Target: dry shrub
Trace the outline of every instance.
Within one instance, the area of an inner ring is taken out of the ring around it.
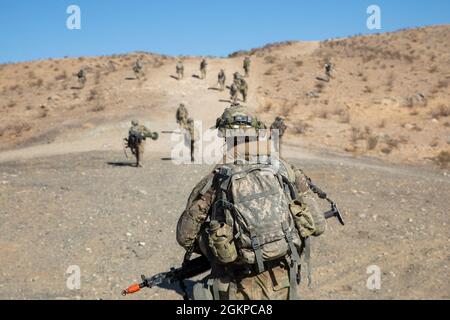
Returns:
[[[16,106],[18,104],[14,101],[12,101],[7,104],[7,108],[12,108]]]
[[[64,72],[60,74],[55,77],[55,80],[59,81],[66,80],[68,77],[67,73],[65,70]]]
[[[155,68],[159,68],[163,66],[164,64],[164,62],[160,59],[156,58],[154,62],[153,63],[153,67]]]
[[[437,72],[438,71],[438,67],[436,65],[432,66],[429,70],[428,68],[428,72],[432,74]]]
[[[366,138],[367,144],[367,150],[371,150],[375,149],[378,143],[378,136],[374,135],[370,134],[372,135],[368,135],[367,140]]]
[[[101,73],[98,69],[95,73],[94,80],[95,85],[101,84],[100,83]]]
[[[387,89],[385,89],[389,92],[392,92],[395,80],[395,76],[394,73],[391,72],[388,76],[386,83],[386,85]]]
[[[97,105],[90,110],[93,112],[99,112],[105,110],[105,106],[103,105],[97,104],[99,105]]]
[[[36,80],[37,81],[31,83],[30,86],[31,87],[35,87],[39,88],[42,87],[43,83],[44,83],[43,79],[40,79]]]
[[[92,101],[96,99],[98,95],[98,91],[97,93],[96,89],[91,89],[88,98],[87,96],[87,101]]]
[[[272,55],[267,55],[269,56],[264,57],[264,62],[267,64],[273,64],[275,63],[277,59],[276,57]]]
[[[437,88],[440,89],[446,89],[449,85],[449,81],[447,80],[440,80],[437,85]]]
[[[20,123],[13,125],[9,125],[0,129],[0,137],[6,135],[18,137],[22,135],[22,134],[31,130],[33,128],[27,123]]]
[[[273,101],[269,99],[268,99],[266,100],[265,100],[263,105],[260,106],[260,110],[263,112],[268,112],[272,109],[273,105]]]
[[[302,134],[306,133],[306,132],[310,127],[310,125],[304,121],[302,120],[297,120],[299,121],[295,121],[293,125],[293,132],[296,134]]]
[[[39,107],[41,108],[40,109],[38,114],[38,118],[46,118],[48,116],[49,110],[43,105]]]
[[[450,161],[450,152],[446,151],[441,151],[436,157],[432,158],[433,161],[443,169],[447,169],[449,167]]]
[[[304,62],[301,60],[297,60],[293,63],[298,67],[299,67],[303,66]]]
[[[329,115],[329,111],[324,108],[319,110],[318,109],[315,113],[314,111],[315,116],[316,116],[321,119],[328,119]]]
[[[325,88],[325,85],[321,82],[317,82],[315,85],[315,87],[318,93],[322,93],[324,88]]]
[[[450,106],[440,105],[435,109],[431,112],[431,114],[432,118],[437,119],[450,116]]]
[[[282,116],[287,117],[290,113],[292,109],[296,106],[296,102],[288,103],[287,101],[283,103],[281,107],[281,111],[280,112]]]
[[[28,77],[31,79],[36,79],[36,73],[35,75],[34,71],[30,71],[29,73],[28,71]]]
[[[367,94],[369,94],[373,92],[373,89],[371,87],[367,86],[365,86],[363,92]]]
[[[272,67],[270,67],[264,74],[264,75],[269,76],[273,75],[274,68]]]

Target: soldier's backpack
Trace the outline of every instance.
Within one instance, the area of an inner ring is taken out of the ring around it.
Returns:
[[[129,131],[128,142],[128,146],[133,148],[140,144],[145,138],[142,134],[142,133],[136,130],[131,130]]]
[[[291,208],[296,199],[295,187],[281,171],[269,164],[247,164],[245,165],[225,165],[217,168],[216,179],[218,193],[210,217],[210,227],[206,229],[209,239],[209,246],[215,258],[219,264],[235,263],[252,265],[253,269],[258,273],[264,272],[271,263],[285,259],[289,262],[292,298],[295,297],[299,274],[299,250],[302,246],[302,240],[296,226]]]

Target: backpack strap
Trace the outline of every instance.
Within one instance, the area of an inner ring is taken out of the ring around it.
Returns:
[[[312,288],[312,275],[311,256],[311,239],[312,238],[308,237],[304,239],[304,259],[307,269],[307,275],[308,283],[308,287]]]
[[[260,246],[260,242],[258,237],[254,230],[250,230],[251,242],[252,248],[255,254],[256,263],[257,265],[257,269],[258,273],[260,273],[264,272],[265,268],[263,260],[262,253]]]
[[[299,298],[298,292],[299,276],[299,271],[300,257],[296,248],[293,242],[293,238],[292,233],[289,229],[285,222],[284,224],[283,222],[282,227],[284,233],[290,250],[289,273],[290,285],[289,296],[289,300],[298,300]]]

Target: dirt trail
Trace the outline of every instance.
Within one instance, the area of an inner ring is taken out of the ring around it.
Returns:
[[[180,264],[183,252],[175,240],[175,225],[192,188],[212,167],[208,165],[177,165],[169,161],[171,146],[170,135],[164,135],[156,142],[147,142],[147,152],[142,170],[131,167],[122,152],[121,142],[127,131],[130,118],[126,113],[122,120],[103,123],[90,129],[59,136],[53,143],[0,153],[0,298],[37,299],[121,299],[120,290],[143,273],[150,275]],[[363,158],[358,159],[302,149],[288,142],[283,152],[287,158],[302,168],[337,201],[345,215],[347,225],[342,227],[330,220],[328,232],[314,242],[314,289],[302,288],[302,296],[307,299],[327,298],[354,299],[450,298],[450,273],[448,200],[450,195],[450,179],[440,172],[428,168],[385,164],[375,160]],[[187,74],[185,80],[179,82],[167,75],[173,74],[173,66],[164,66],[144,84],[146,90],[163,90],[167,99],[155,110],[141,109],[138,116],[156,131],[176,129],[174,114],[179,103],[184,101],[193,117],[204,122],[204,127],[211,126],[227,104],[228,94],[207,88],[215,86],[217,71],[223,66],[228,70],[240,70],[241,59],[211,59],[207,80],[202,81]],[[131,298],[158,299],[180,299],[175,287],[151,289]],[[81,268],[81,290],[70,290],[66,288],[67,268],[75,264]],[[366,288],[367,268],[372,265],[380,266],[382,283],[380,291]],[[197,59],[185,61],[186,70],[198,70]],[[249,96],[249,105],[256,103],[257,97],[254,90]],[[263,81],[256,76],[250,79],[250,87]],[[122,91],[132,90],[132,83],[123,83]]]

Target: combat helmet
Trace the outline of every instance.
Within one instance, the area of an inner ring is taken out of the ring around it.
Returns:
[[[131,121],[132,126],[138,126],[139,124],[138,120],[135,120],[135,119]]]
[[[258,130],[267,128],[266,127],[263,122],[259,121],[257,117],[250,111],[248,107],[238,104],[234,104],[229,107],[225,109],[221,117],[217,118],[216,123],[216,127],[222,135],[225,133],[226,129],[250,129],[252,128]]]

